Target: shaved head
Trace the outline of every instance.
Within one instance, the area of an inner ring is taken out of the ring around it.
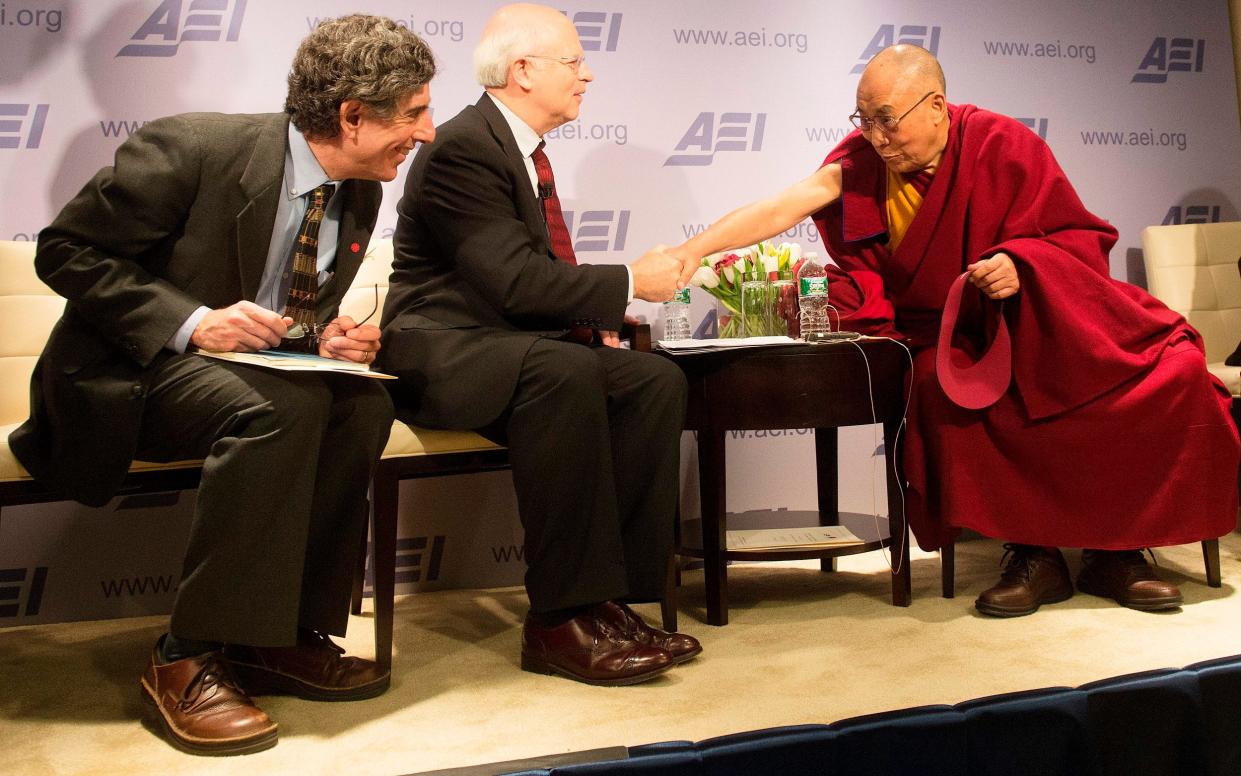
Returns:
[[[857,87],[857,117],[871,123],[863,127],[865,135],[890,170],[904,174],[927,170],[932,171],[937,167],[947,142],[949,122],[943,71],[933,54],[917,45],[899,44],[884,49],[874,56],[865,68]]]
[[[924,48],[910,44],[897,44],[884,49],[872,58],[865,69],[859,87],[859,92],[867,81],[907,85],[914,91],[922,92],[935,90],[946,94],[946,83],[941,66],[933,54]]]

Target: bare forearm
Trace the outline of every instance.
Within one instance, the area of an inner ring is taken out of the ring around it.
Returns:
[[[797,216],[781,212],[779,198],[768,198],[744,206],[728,213],[702,232],[683,243],[678,249],[687,254],[700,257],[722,251],[751,245],[788,229],[801,220]]]

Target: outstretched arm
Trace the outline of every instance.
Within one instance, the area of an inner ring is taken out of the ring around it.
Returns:
[[[751,203],[729,213],[703,231],[671,250],[684,263],[680,285],[685,285],[696,270],[702,257],[719,251],[746,246],[763,240],[788,229],[839,198],[841,190],[841,169],[839,164],[830,164],[822,167],[810,176],[774,196]]]

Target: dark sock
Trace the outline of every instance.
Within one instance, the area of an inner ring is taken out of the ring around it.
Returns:
[[[537,612],[531,611],[528,616],[530,621],[537,625],[545,627],[556,627],[590,610],[592,605],[585,605],[581,606],[552,610],[544,612]]]
[[[222,648],[222,643],[211,641],[201,641],[176,637],[169,632],[165,637],[159,651],[161,662],[167,663],[211,652]]]

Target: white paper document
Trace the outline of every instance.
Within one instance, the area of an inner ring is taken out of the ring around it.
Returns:
[[[766,346],[798,344],[802,341],[785,336],[759,336],[742,338],[721,338],[674,340],[658,340],[658,346],[666,350],[677,351],[705,350],[746,347],[762,347]]]
[[[790,549],[839,546],[862,544],[861,540],[844,526],[812,526],[812,527],[745,530],[727,530],[726,550],[736,550]]]
[[[287,371],[314,371],[340,373],[379,379],[398,379],[394,376],[371,370],[369,365],[349,361],[327,358],[311,354],[269,350],[254,352],[221,352],[198,350],[196,354],[215,359],[238,362],[273,369]]]

